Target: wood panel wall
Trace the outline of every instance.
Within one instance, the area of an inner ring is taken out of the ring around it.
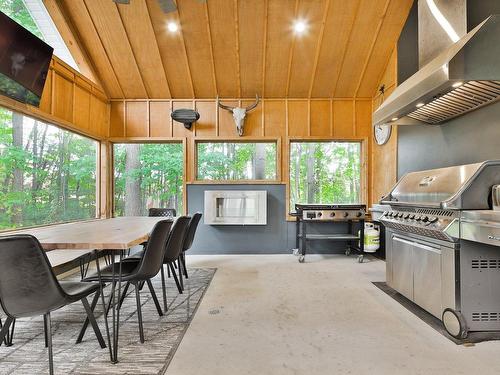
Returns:
[[[107,136],[109,125],[109,104],[106,96],[98,86],[54,56],[51,62],[47,79],[39,108],[21,103],[0,95],[0,105],[39,119],[99,140],[103,139]]]
[[[380,146],[376,144],[371,136],[373,145],[371,159],[372,170],[371,183],[371,201],[376,204],[383,195],[387,194],[396,182],[397,178],[397,126],[393,126],[391,137],[385,145]],[[373,99],[373,110],[375,110],[380,106],[384,99],[388,97],[394,90],[397,85],[397,49],[395,47],[385,71],[380,80],[379,87],[384,84],[385,88],[385,94],[377,93]]]
[[[370,180],[372,176],[370,158],[372,145],[371,138],[371,125],[372,99],[268,99],[262,100],[256,109],[247,114],[244,137],[238,137],[232,116],[228,111],[218,108],[214,99],[183,100],[111,100],[110,116],[109,140],[113,142],[144,142],[178,140],[186,140],[187,164],[186,183],[196,183],[194,154],[196,140],[277,140],[280,147],[278,182],[288,184],[288,147],[291,140],[309,139],[314,140],[358,140],[363,142],[364,185],[363,200],[368,203],[371,196]],[[185,129],[183,125],[171,120],[170,112],[179,108],[194,108],[200,113],[201,119],[194,124],[191,130]],[[247,106],[256,99],[223,99],[222,104]]]

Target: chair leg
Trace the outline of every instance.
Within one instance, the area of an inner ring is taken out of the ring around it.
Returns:
[[[15,320],[12,318],[7,316],[5,323],[1,326],[0,335],[0,343],[5,341],[5,345],[8,346],[8,344],[9,340],[7,338],[11,324],[13,324]]]
[[[151,281],[152,280],[146,280],[147,284],[156,307],[159,316],[163,316],[163,313],[157,297],[152,284]]]
[[[87,316],[82,327],[80,332],[77,338],[76,343],[77,344],[81,343],[89,323],[89,317]],[[96,306],[100,295],[100,291],[97,291],[94,297],[90,306],[91,306],[91,311],[94,312]]]
[[[47,348],[49,344],[48,341],[49,341],[48,339],[47,324],[47,315],[45,315],[43,316],[44,320],[44,331],[45,347]]]
[[[91,306],[90,306],[86,297],[85,297],[81,300],[87,314],[87,318],[89,319],[90,323],[91,324],[97,339],[102,349],[106,348],[106,345],[94,315]]]
[[[140,342],[144,344],[144,334],[143,330],[142,311],[140,299],[140,292],[138,283],[135,283],[136,305],[137,303],[137,312],[139,327]]]
[[[182,252],[182,259],[184,274],[187,280],[188,276],[189,278],[186,265],[186,261],[185,252]]]
[[[179,277],[179,281],[182,291],[184,291],[183,273],[182,263],[179,257],[177,261],[178,265]]]
[[[174,267],[172,263],[168,263],[168,267],[170,268],[172,274],[178,290],[179,294],[181,294],[183,293],[182,288],[180,284],[176,273]]]
[[[49,374],[52,375],[54,374],[53,354],[52,341],[52,337],[51,322],[50,313],[48,313],[44,315],[44,319],[46,336],[48,351],[49,357]]]
[[[161,270],[162,291],[162,294],[164,306],[164,310],[165,312],[168,311],[167,299],[166,286],[164,270],[164,265],[162,265]],[[167,268],[168,270],[168,267]]]
[[[13,318],[11,324],[10,322],[10,327],[8,327],[5,335],[2,340],[1,338],[0,341],[0,347],[3,343],[8,347],[13,345],[13,340],[15,324],[16,320]],[[3,328],[2,321],[0,318],[0,330]],[[7,323],[8,322],[4,323],[7,324]]]
[[[121,307],[123,303],[130,284],[130,282],[126,282],[128,283],[126,284],[122,295],[119,302],[118,309],[121,309]]]
[[[108,305],[107,305],[105,313],[107,317],[107,314],[108,316],[110,310],[113,303],[114,296],[116,287],[116,282],[117,281],[113,282],[112,289],[109,299]]]

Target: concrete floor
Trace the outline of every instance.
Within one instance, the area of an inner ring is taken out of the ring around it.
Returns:
[[[385,262],[376,260],[358,265],[354,257],[336,256],[308,256],[307,263],[301,265],[293,255],[239,255],[235,256],[192,256],[187,259],[192,267],[217,267],[218,271],[202,302],[196,315],[168,369],[167,374],[183,375],[290,374],[353,374],[357,375],[400,374],[482,374],[500,374],[500,342],[488,342],[469,347],[457,346],[420,320],[370,283],[385,280]]]

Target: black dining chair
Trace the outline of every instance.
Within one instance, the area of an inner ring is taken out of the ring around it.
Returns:
[[[44,319],[45,341],[49,354],[49,372],[53,375],[53,353],[52,349],[51,312],[77,301],[81,301],[101,347],[106,348],[105,343],[87,298],[91,294],[95,293],[95,300],[100,296],[100,283],[88,283],[68,281],[58,281],[43,249],[39,242],[35,237],[26,234],[0,237],[0,304],[7,317],[0,332],[0,342],[4,341],[10,326],[14,324],[15,319],[43,315]]]
[[[116,285],[119,281],[126,283],[125,288],[118,304],[119,310],[130,285],[135,286],[135,291],[140,340],[144,344],[144,335],[140,294],[141,285],[145,282],[147,284],[159,315],[162,317],[163,313],[152,285],[151,279],[156,276],[162,267],[166,245],[172,223],[172,219],[157,221],[152,231],[142,257],[136,262],[128,262],[114,263],[102,269],[100,279],[104,282],[108,282],[112,283],[112,293],[110,297],[110,307],[113,299],[113,293],[115,293]],[[82,281],[93,282],[99,279],[99,274],[96,273],[87,277]],[[79,336],[83,336],[86,327],[84,326]],[[121,267],[121,273],[117,270]]]
[[[186,265],[185,252],[191,248],[198,226],[202,216],[202,212],[197,212],[192,215],[191,220],[189,224],[187,232],[186,237],[183,244],[183,248],[180,254],[179,263],[182,268],[179,273],[184,273],[184,277],[188,278],[188,274]]]
[[[182,288],[177,274],[174,267],[174,263],[179,259],[179,256],[182,251],[182,247],[186,236],[191,217],[187,216],[182,216],[177,218],[168,238],[163,259],[163,264],[160,270],[162,283],[162,293],[164,305],[164,311],[168,310],[166,291],[166,287],[165,274],[163,265],[167,265],[167,268],[174,278],[179,293],[182,293]],[[134,255],[124,259],[124,263],[138,263],[141,259],[141,255],[135,254]]]
[[[148,216],[153,217],[167,217],[172,218],[176,217],[176,209],[172,208],[149,208],[148,212]]]

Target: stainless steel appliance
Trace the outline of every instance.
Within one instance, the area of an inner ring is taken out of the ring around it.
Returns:
[[[493,210],[493,198],[497,192],[496,185],[500,183],[500,160],[411,173],[405,175],[380,202],[391,207],[380,219],[386,227],[386,272],[388,285],[443,321],[445,327],[452,336],[464,338],[469,331],[500,331],[500,230],[500,211]]]
[[[401,125],[439,124],[466,113],[499,100],[500,96],[500,15],[492,15],[447,49],[396,88],[393,92],[373,114],[373,126],[379,126],[388,124]]]
[[[299,262],[304,262],[307,249],[307,245],[308,241],[317,240],[342,241],[347,242],[347,247],[346,254],[348,255],[352,250],[356,250],[360,252],[358,259],[359,263],[363,261],[363,241],[358,241],[364,237],[364,221],[366,213],[366,206],[355,204],[295,204],[295,211],[291,215],[296,217],[296,249],[294,249],[294,253],[299,256]],[[313,222],[322,223],[344,222],[348,224],[348,229],[347,233],[334,233],[326,234],[308,233],[308,224]],[[353,225],[356,222],[360,224],[360,234],[355,233]],[[355,244],[359,242],[359,247]]]
[[[205,224],[214,225],[267,225],[267,194],[266,190],[254,191],[228,190],[213,191],[215,190],[206,190],[204,196],[204,220]]]

